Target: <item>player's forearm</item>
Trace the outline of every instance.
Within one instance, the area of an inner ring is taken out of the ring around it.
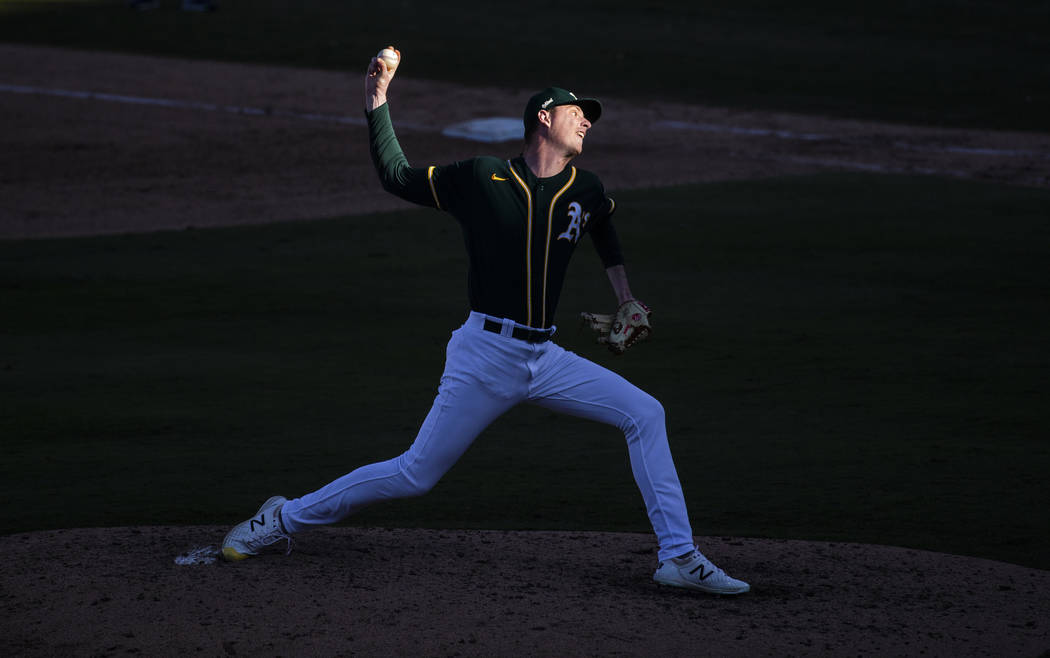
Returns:
[[[370,148],[372,159],[381,183],[384,189],[408,201],[432,206],[432,197],[425,179],[425,171],[415,169],[410,166],[399,144],[390,119],[388,107],[385,103],[366,114],[369,126]]]
[[[366,112],[371,112],[383,105],[386,104],[387,100],[385,93],[379,92],[378,91],[374,93],[366,93],[365,102],[365,106]]]
[[[403,185],[400,174],[402,169],[408,166],[407,160],[399,144],[390,119],[388,106],[384,104],[367,113],[369,131],[370,151],[375,168],[385,189],[396,194]]]
[[[619,305],[634,298],[629,285],[626,272],[624,265],[620,264],[606,268],[608,278],[616,296]]]
[[[407,159],[404,154],[398,140],[390,117],[389,106],[384,103],[375,109],[365,113],[368,123],[370,152],[376,169],[384,183],[389,179],[396,179],[398,171],[402,166],[407,166]]]

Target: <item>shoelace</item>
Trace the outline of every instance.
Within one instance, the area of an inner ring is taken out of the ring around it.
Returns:
[[[291,553],[293,540],[291,535],[285,533],[278,530],[271,530],[264,535],[256,539],[249,540],[245,542],[252,550],[256,550],[262,547],[271,545],[283,539],[287,540],[286,556]]]
[[[700,552],[695,550],[684,563],[680,564],[676,562],[676,566],[680,568],[693,563],[698,559],[700,560],[700,566],[716,575],[722,576],[726,576],[725,571],[715,565]],[[696,569],[690,571],[691,576]]]

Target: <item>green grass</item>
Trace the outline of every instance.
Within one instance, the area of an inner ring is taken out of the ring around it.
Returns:
[[[576,257],[558,315],[560,343],[621,372],[665,403],[671,440],[697,533],[858,541],[926,548],[1050,568],[1045,475],[1050,469],[1045,388],[1050,373],[1048,260],[1050,195],[1047,191],[898,177],[825,176],[620,193],[618,223],[636,292],[655,308],[656,340],[616,360],[575,329],[575,313],[609,307],[612,300],[597,258],[587,243]],[[0,531],[122,524],[231,523],[272,492],[300,495],[365,462],[392,457],[407,447],[436,390],[448,334],[465,317],[465,263],[458,229],[449,217],[423,211],[259,227],[80,239],[0,242],[0,430],[6,454],[0,465]],[[355,524],[399,526],[648,530],[617,430],[522,406],[495,423],[430,495],[381,505],[350,519]]]
[[[403,75],[481,85],[542,88],[554,83],[588,93],[661,101],[703,102],[745,109],[784,110],[946,125],[1045,131],[1050,129],[1050,5],[1044,0],[997,2],[954,0],[783,3],[766,0],[673,1],[640,3],[621,0],[488,4],[479,12],[477,2],[404,0],[397,4],[275,0],[265,3],[242,0],[221,0],[220,12],[204,15],[178,11],[175,0],[152,12],[130,12],[120,0],[53,2],[0,0],[0,41],[335,69],[362,73],[368,57],[390,42],[405,52]]]

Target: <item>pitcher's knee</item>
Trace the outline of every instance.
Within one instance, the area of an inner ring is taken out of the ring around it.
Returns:
[[[647,394],[643,394],[633,403],[627,414],[627,426],[633,425],[638,429],[646,427],[663,426],[665,422],[665,410],[661,403],[655,398]],[[622,428],[626,431],[627,427]]]
[[[422,496],[430,492],[437,484],[437,480],[417,480],[405,475],[403,479],[405,483],[404,490],[404,497],[417,497]]]
[[[663,405],[655,398],[647,394],[641,407],[641,416],[646,422],[663,424],[665,421],[665,411]]]
[[[397,476],[399,493],[401,497],[418,497],[424,495],[432,490],[440,479],[443,473],[432,473],[419,468],[417,463],[407,466],[402,465]]]

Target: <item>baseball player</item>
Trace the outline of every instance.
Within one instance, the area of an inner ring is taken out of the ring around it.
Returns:
[[[732,578],[709,561],[695,546],[684,498],[668,444],[661,403],[616,374],[553,343],[554,315],[569,260],[584,234],[590,234],[620,305],[617,315],[588,317],[615,353],[648,336],[648,309],[632,297],[612,219],[616,206],[595,175],[569,165],[603,110],[600,103],[551,86],[529,99],[524,112],[525,148],[518,158],[479,157],[441,166],[410,167],[394,133],[386,93],[395,74],[383,59],[373,58],[367,70],[365,102],[373,161],[384,189],[404,199],[450,213],[461,226],[469,259],[468,292],[471,310],[464,324],[452,333],[436,398],[409,450],[390,460],[363,466],[293,501],[277,496],[266,501],[253,517],[235,526],[224,539],[222,553],[228,561],[256,555],[261,548],[285,538],[291,550],[291,535],[317,525],[334,523],[377,501],[421,495],[430,490],[492,421],[521,402],[617,426],[626,436],[631,468],[659,544],[656,582],[716,594],[738,594],[749,591],[748,583]]]

